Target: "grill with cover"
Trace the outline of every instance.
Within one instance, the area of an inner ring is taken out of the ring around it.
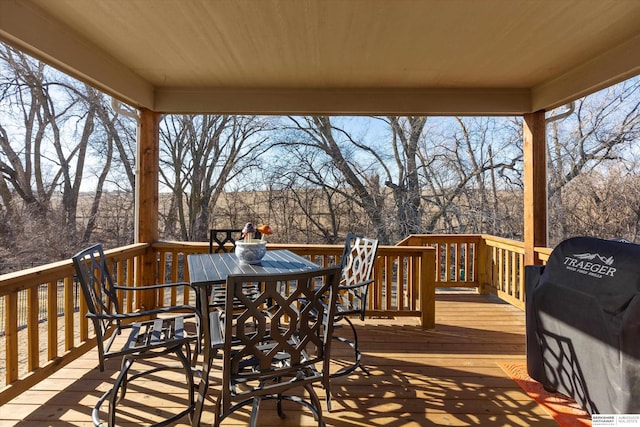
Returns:
[[[588,237],[577,237],[563,241],[552,252],[546,266],[527,266],[525,270],[527,335],[527,365],[529,375],[550,391],[557,391],[571,397],[591,414],[619,414],[640,413],[640,245]]]

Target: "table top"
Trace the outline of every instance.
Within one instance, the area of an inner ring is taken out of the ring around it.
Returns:
[[[262,275],[286,273],[296,273],[318,269],[322,267],[288,250],[267,250],[265,255],[259,264],[251,264],[241,263],[234,253],[190,254],[187,258],[190,280],[193,285],[208,285],[225,283],[228,275],[235,274],[251,274]]]

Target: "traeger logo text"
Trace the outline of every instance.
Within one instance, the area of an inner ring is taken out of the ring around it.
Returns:
[[[606,258],[598,254],[585,253],[583,254],[574,254],[573,257],[567,256],[564,261],[565,269],[598,278],[605,276],[613,277],[617,269],[611,266],[615,259],[611,256]]]

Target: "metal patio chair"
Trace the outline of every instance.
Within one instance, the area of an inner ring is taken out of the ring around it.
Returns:
[[[130,313],[123,313],[119,296],[126,292],[128,299],[135,291],[151,291],[174,286],[189,286],[186,282],[140,287],[119,286],[114,283],[101,244],[97,244],[78,253],[72,258],[88,309],[87,317],[92,320],[96,336],[100,371],[105,371],[105,360],[113,358],[121,358],[121,369],[111,389],[102,395],[93,409],[92,418],[94,425],[101,426],[100,409],[105,400],[109,400],[107,426],[114,426],[116,421],[116,406],[124,399],[129,381],[166,369],[180,369],[184,371],[189,399],[187,407],[182,411],[152,426],[174,425],[176,420],[192,412],[195,406],[193,373],[190,361],[191,353],[190,345],[198,340],[198,332],[190,335],[185,329],[185,320],[189,317],[193,318],[198,315],[197,310],[189,305],[174,306]],[[162,365],[129,375],[130,369],[136,361],[168,356],[174,354],[180,362],[179,366]],[[122,340],[122,333],[127,337]]]
[[[341,257],[342,277],[339,288],[335,318],[336,322],[344,321],[350,326],[353,336],[353,340],[334,334],[334,338],[348,344],[354,350],[354,363],[332,374],[333,377],[349,374],[359,367],[369,375],[368,369],[361,365],[361,356],[356,329],[349,317],[356,315],[364,321],[370,286],[373,282],[372,276],[378,245],[378,240],[364,237],[350,232],[346,237],[344,250]]]
[[[242,229],[209,229],[209,253],[218,253],[235,252],[235,242],[242,239]],[[259,239],[263,236],[260,232],[256,231],[254,237],[255,239]]]
[[[218,426],[220,422],[241,407],[252,403],[250,426],[256,426],[261,400],[276,399],[278,413],[283,420],[282,400],[287,400],[299,403],[311,410],[320,427],[324,425],[320,401],[312,384],[321,383],[328,392],[329,380],[329,360],[336,294],[341,272],[339,266],[302,273],[259,276],[239,275],[227,277],[226,310],[216,312],[212,319],[212,328],[219,328],[221,340],[216,345],[222,352],[222,385],[216,404],[214,426]],[[262,292],[256,297],[248,298],[241,289],[248,283],[261,283]],[[308,399],[303,399],[303,388],[308,394]],[[295,388],[302,389],[296,394],[292,394]]]

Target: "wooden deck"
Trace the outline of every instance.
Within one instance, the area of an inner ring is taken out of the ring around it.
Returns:
[[[369,377],[358,371],[349,376],[332,380],[333,412],[324,412],[327,425],[344,427],[369,426],[558,426],[551,417],[522,391],[498,366],[498,361],[521,361],[525,359],[525,321],[523,312],[493,297],[467,293],[439,293],[436,305],[436,329],[423,331],[414,319],[369,319],[359,327],[364,364],[372,371]],[[108,388],[113,370],[102,373],[97,369],[97,355],[89,353],[58,372],[53,376],[0,408],[0,427],[91,426],[91,409],[101,393]],[[125,410],[128,422],[119,425],[142,425],[183,405],[186,395],[180,388],[183,378],[170,372],[154,380],[143,380],[132,383],[127,398],[132,400]],[[260,413],[260,426],[296,426],[317,425],[305,411],[296,406],[286,407],[286,420],[280,420],[270,402],[265,402]],[[247,425],[248,409],[225,421],[224,425]],[[207,402],[203,425],[210,425],[215,394]],[[336,357],[346,353],[341,349],[336,349]],[[186,417],[178,426],[189,426]],[[319,390],[322,399],[325,391]]]

